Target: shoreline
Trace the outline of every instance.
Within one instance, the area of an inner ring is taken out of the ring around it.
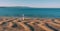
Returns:
[[[25,16],[24,17],[29,18],[60,18],[60,17],[37,17],[29,16]],[[1,16],[0,17],[22,17],[24,16]]]

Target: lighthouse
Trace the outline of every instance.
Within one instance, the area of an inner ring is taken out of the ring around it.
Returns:
[[[22,14],[23,18],[22,16],[22,20],[24,20],[24,14]]]

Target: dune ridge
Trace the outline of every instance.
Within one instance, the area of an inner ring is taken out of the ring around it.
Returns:
[[[37,18],[29,17],[25,17],[23,21],[22,17],[0,17],[0,31],[60,31],[60,18]],[[46,25],[47,24],[49,25]],[[50,26],[50,27],[49,28],[49,26]],[[52,28],[51,29],[51,27],[52,27]],[[55,29],[57,30],[54,30]]]

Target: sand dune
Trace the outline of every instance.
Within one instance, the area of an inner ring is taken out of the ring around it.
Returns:
[[[0,31],[55,31],[55,28],[57,31],[60,31],[60,19],[59,18],[54,18],[53,20],[52,18],[32,18],[30,17],[30,18],[26,18],[23,21],[21,17],[0,17]],[[46,23],[48,23],[46,24]],[[48,24],[48,25],[47,25]],[[52,27],[52,28],[51,27]]]

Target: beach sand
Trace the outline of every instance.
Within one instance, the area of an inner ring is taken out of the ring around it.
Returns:
[[[25,17],[24,19],[21,17],[10,17],[4,16],[0,16],[0,31],[60,31],[60,18],[37,18],[29,17]]]

